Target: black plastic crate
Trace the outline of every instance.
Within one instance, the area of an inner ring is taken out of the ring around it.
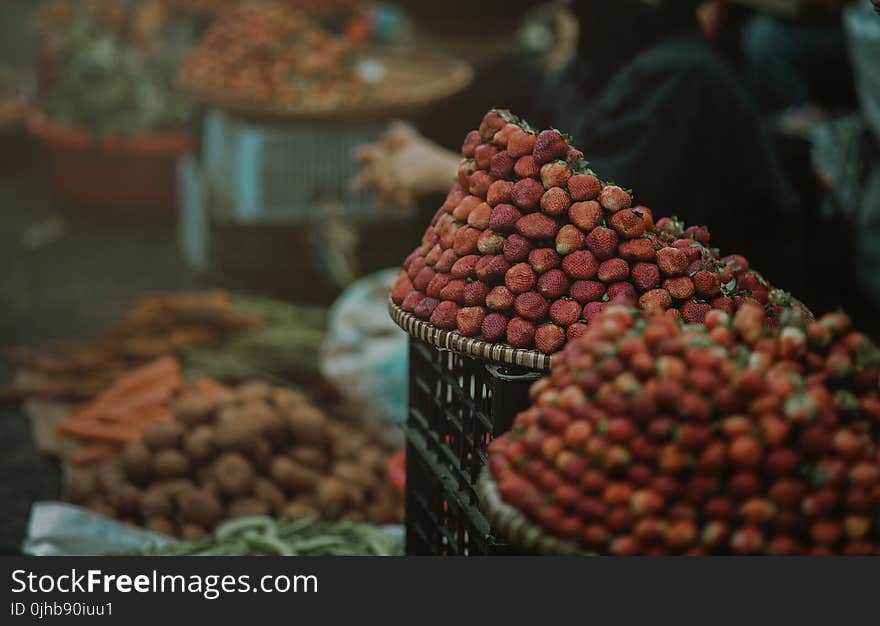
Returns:
[[[543,376],[545,372],[516,366],[496,365],[479,359],[436,348],[411,336],[409,343],[409,410],[407,423],[406,542],[407,553],[421,555],[485,555],[513,553],[513,549],[493,535],[489,522],[479,509],[476,486],[480,470],[486,462],[486,447],[493,438],[508,430],[516,414],[529,406],[528,391],[532,383]]]

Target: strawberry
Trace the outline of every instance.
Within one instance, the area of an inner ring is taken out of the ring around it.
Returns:
[[[457,174],[457,183],[467,190],[470,186],[470,176],[477,170],[473,159],[463,159],[459,164]]]
[[[656,257],[656,251],[652,242],[649,239],[641,238],[624,241],[619,244],[617,252],[620,257],[628,261],[653,261]]]
[[[443,250],[439,244],[436,244],[429,252],[425,257],[426,264],[433,267],[442,255]]]
[[[744,272],[749,270],[749,263],[742,255],[732,254],[734,255],[729,255],[722,258],[722,263],[733,268],[734,273]]]
[[[634,207],[634,211],[640,215],[643,219],[645,224],[646,231],[654,230],[654,223],[653,214],[650,208],[642,205],[638,206]]]
[[[527,258],[532,250],[532,246],[528,239],[518,234],[514,233],[507,236],[504,245],[503,253],[506,260],[511,263],[515,263],[523,261]]]
[[[476,167],[481,170],[487,170],[490,168],[492,159],[498,153],[498,149],[494,145],[488,144],[480,144],[475,148],[474,155],[474,162]]]
[[[586,244],[590,251],[600,260],[604,260],[612,258],[616,251],[618,243],[618,234],[613,230],[603,226],[597,226],[587,235]]]
[[[508,318],[500,313],[490,313],[485,317],[481,326],[481,334],[486,341],[493,342],[498,340],[506,336],[508,325]]]
[[[582,317],[585,321],[590,322],[600,314],[605,308],[605,303],[601,302],[589,302],[583,306]]]
[[[586,332],[588,330],[588,326],[583,323],[577,322],[572,324],[567,328],[566,333],[567,342],[571,342],[578,338],[583,336]]]
[[[716,273],[705,270],[701,270],[693,274],[693,280],[695,293],[701,298],[710,299],[717,297],[720,293],[721,285],[720,276]]]
[[[676,276],[684,274],[689,263],[686,255],[681,249],[673,247],[664,247],[657,251],[657,265],[663,273],[668,276]]]
[[[392,301],[399,307],[407,296],[414,291],[414,288],[410,282],[402,282],[393,289],[391,296]]]
[[[506,123],[500,130],[496,132],[492,139],[492,143],[501,148],[504,149],[506,148],[510,138],[512,136],[516,133],[521,132],[521,129],[519,125],[512,123]]]
[[[514,303],[514,294],[505,286],[499,285],[490,290],[485,299],[486,306],[491,310],[496,311],[505,311],[511,309]]]
[[[554,161],[543,165],[540,170],[540,178],[545,188],[549,189],[554,187],[565,188],[572,174],[568,166],[563,161]]]
[[[693,297],[694,293],[694,284],[691,279],[685,276],[667,279],[663,282],[663,286],[670,294],[674,299],[687,300]]]
[[[560,227],[557,221],[550,217],[542,213],[538,212],[525,215],[516,222],[516,230],[525,237],[532,240],[553,240],[558,232]]]
[[[517,314],[523,318],[532,321],[541,321],[546,318],[549,310],[549,306],[546,300],[539,294],[535,292],[527,292],[517,296],[515,300],[514,307]]]
[[[612,258],[601,263],[598,269],[597,274],[598,279],[606,284],[625,280],[629,275],[629,265],[622,259],[616,258]]]
[[[687,258],[689,264],[700,260],[700,252],[698,248],[694,246],[693,241],[689,239],[678,239],[673,242],[673,246],[682,250]]]
[[[497,180],[492,183],[487,191],[486,201],[492,208],[502,204],[510,204],[512,201],[512,192],[514,183],[507,180]]]
[[[516,348],[529,348],[533,345],[535,336],[536,329],[532,323],[519,317],[514,317],[507,325],[506,329],[507,343]]]
[[[528,263],[520,263],[510,268],[505,275],[504,281],[507,288],[514,294],[522,294],[532,289],[535,285],[537,279],[534,272]]]
[[[725,312],[729,314],[733,314],[735,309],[733,299],[728,297],[720,297],[712,300],[710,304],[713,309],[717,309]]]
[[[545,354],[553,354],[562,349],[566,341],[566,335],[564,330],[560,327],[554,324],[546,324],[536,329],[534,336],[535,345],[538,350]]]
[[[473,158],[476,147],[481,143],[480,133],[475,130],[467,134],[461,149],[462,156],[468,159]]]
[[[683,234],[684,237],[696,241],[705,246],[709,245],[711,238],[709,231],[705,227],[695,226],[691,226],[686,228]]]
[[[439,298],[441,290],[445,288],[452,279],[451,275],[445,274],[436,274],[427,286],[425,292],[428,297]]]
[[[571,253],[565,256],[562,261],[562,268],[565,273],[573,279],[580,280],[589,280],[596,276],[599,268],[599,263],[595,255],[590,250],[580,250]]]
[[[655,309],[666,310],[672,305],[672,299],[668,291],[664,289],[654,289],[645,292],[639,299],[639,305],[642,309],[649,310]]]
[[[736,313],[734,317],[734,327],[743,340],[750,344],[754,344],[763,335],[764,319],[764,310],[759,304],[745,303]]]
[[[509,204],[497,204],[492,211],[489,218],[488,227],[493,230],[498,232],[507,233],[514,230],[517,222],[522,216],[520,212],[513,206]]]
[[[515,159],[506,151],[502,151],[492,155],[489,165],[489,170],[491,175],[496,179],[508,179],[512,177],[514,172]],[[477,159],[474,160],[479,163]]]
[[[558,269],[553,269],[541,274],[537,282],[537,289],[540,294],[549,300],[554,300],[561,297],[567,293],[569,288],[569,281],[565,273]]]
[[[455,278],[469,278],[475,275],[476,265],[480,261],[480,256],[471,254],[459,258],[452,266],[450,273]]]
[[[451,330],[456,328],[456,317],[459,311],[459,307],[456,303],[449,301],[441,301],[434,309],[430,317],[430,324],[438,328],[446,330]]]
[[[633,285],[629,282],[616,282],[609,285],[607,291],[609,299],[609,302],[622,301],[628,301],[634,306],[637,300],[637,294]]]
[[[556,235],[556,250],[560,255],[564,256],[572,252],[579,250],[584,246],[586,238],[582,230],[571,224],[565,224]]]
[[[512,192],[513,203],[518,207],[525,210],[533,210],[537,208],[545,191],[543,185],[536,180],[529,178],[525,178],[515,183]]]
[[[606,286],[601,282],[586,280],[578,280],[573,282],[569,289],[569,296],[581,304],[585,304],[589,302],[601,301],[606,291]]]
[[[486,171],[479,170],[470,175],[468,182],[468,189],[470,193],[477,196],[482,199],[486,198],[489,188],[494,181],[493,177]]]
[[[440,301],[434,298],[426,297],[420,300],[411,313],[417,318],[423,320],[429,320],[435,309],[440,302]]]
[[[660,271],[656,264],[640,262],[634,265],[631,272],[633,284],[641,291],[649,291],[658,287],[660,283]]]
[[[519,132],[513,131],[507,141],[507,149],[511,156],[515,158],[519,158],[528,155],[530,156],[534,148],[538,136],[520,129]]]
[[[540,173],[540,167],[533,156],[530,154],[519,158],[514,165],[514,172],[516,176],[522,179],[531,178],[537,178]]]
[[[564,157],[568,151],[569,147],[564,139],[558,132],[550,130],[546,130],[541,132],[538,136],[532,153],[537,163],[541,164]]]
[[[630,194],[621,188],[615,185],[605,185],[600,193],[599,201],[604,210],[611,212],[616,212],[621,210],[630,208],[632,200]]]
[[[491,110],[485,114],[479,127],[479,134],[483,141],[491,141],[496,133],[506,126],[507,123],[503,117],[495,110]]]
[[[549,312],[550,318],[553,322],[563,327],[567,327],[575,323],[580,319],[582,308],[578,302],[569,299],[561,298],[556,300],[551,304]]]
[[[438,297],[443,300],[447,300],[463,304],[464,295],[464,288],[467,284],[465,280],[461,279],[454,279],[443,288]]]
[[[503,282],[506,273],[511,267],[509,263],[504,259],[503,255],[497,255],[486,256],[482,257],[477,263],[475,267],[475,273],[478,279],[492,285]]]
[[[485,303],[485,299],[489,291],[488,285],[482,281],[477,280],[466,284],[463,291],[463,295],[464,305],[468,307],[481,306]]]
[[[491,230],[484,230],[480,235],[477,242],[477,249],[481,255],[493,255],[502,253],[504,244],[504,237],[498,233]]]
[[[446,213],[451,213],[454,208],[468,195],[461,185],[455,184],[449,192],[441,208],[442,211]]]
[[[471,212],[482,203],[482,200],[475,196],[469,195],[464,197],[452,211],[452,215],[456,220],[460,220],[462,221],[467,220]]]
[[[436,273],[432,268],[426,266],[420,271],[412,282],[414,287],[420,292],[424,293],[428,285],[434,277]]]
[[[711,310],[711,306],[707,303],[696,302],[692,300],[689,300],[681,304],[680,310],[682,319],[687,323],[703,323],[706,314]]]
[[[597,201],[592,201],[577,202],[571,205],[568,210],[568,217],[571,222],[586,233],[588,233],[601,224],[603,220],[603,212],[601,207]]]
[[[538,248],[529,252],[528,259],[530,265],[537,275],[543,273],[560,266],[561,259],[557,252],[552,248]]]
[[[596,176],[587,174],[578,174],[570,177],[567,182],[567,186],[572,199],[577,202],[590,201],[598,198],[601,191],[601,183]]]
[[[551,187],[543,194],[540,200],[540,207],[543,212],[547,214],[555,217],[566,213],[571,205],[571,201],[566,191],[559,187]]]
[[[483,202],[473,209],[468,216],[467,221],[468,225],[479,230],[484,230],[488,227],[492,209],[489,204]]]
[[[645,230],[644,219],[631,209],[622,209],[612,215],[609,221],[611,227],[615,229],[622,239],[632,239],[643,236]]]
[[[458,309],[456,313],[454,325],[462,335],[470,337],[479,335],[486,316],[485,310],[480,306],[475,306]]]

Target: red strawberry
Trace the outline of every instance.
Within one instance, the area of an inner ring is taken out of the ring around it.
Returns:
[[[514,171],[515,159],[506,151],[501,151],[493,155],[489,165],[489,169],[492,176],[497,179],[507,179],[513,176]]]
[[[519,317],[514,317],[507,325],[507,343],[516,348],[529,348],[533,345],[535,336],[536,329],[532,323]]]
[[[761,338],[763,334],[765,316],[763,307],[756,303],[750,303],[746,302],[734,315],[734,327],[743,339],[749,344],[753,344]]]
[[[436,298],[425,297],[420,300],[413,310],[412,314],[419,319],[424,320],[429,320],[433,313],[436,306],[440,303]]]
[[[668,291],[664,289],[654,289],[644,293],[639,299],[639,305],[642,309],[649,310],[655,309],[666,310],[672,305],[672,299]]]
[[[611,216],[609,223],[623,239],[632,239],[643,236],[645,230],[644,220],[637,213],[630,209],[622,209]]]
[[[594,254],[588,250],[580,250],[571,253],[565,256],[562,261],[562,270],[570,277],[577,280],[589,280],[596,276],[599,268],[599,263]]]
[[[423,293],[425,292],[428,285],[435,276],[435,271],[429,267],[424,267],[412,281],[415,288],[419,291]]]
[[[549,130],[545,130],[540,133],[537,138],[534,149],[532,153],[538,163],[542,164],[552,160],[564,157],[568,151],[569,147],[561,135],[555,131]]]
[[[681,249],[673,247],[665,247],[657,251],[657,265],[664,274],[668,276],[676,276],[684,274],[689,263],[686,255]]]
[[[495,254],[497,255],[486,256],[482,257],[477,263],[475,267],[475,272],[478,279],[483,281],[490,285],[502,282],[511,265],[504,259],[503,255]]]
[[[538,328],[535,332],[534,339],[537,350],[545,354],[554,354],[564,347],[566,340],[566,335],[564,330],[555,324],[547,324]]]
[[[523,318],[533,321],[541,321],[546,319],[549,310],[549,306],[546,300],[539,294],[535,292],[527,292],[517,296],[515,300],[514,307],[518,315]]]
[[[714,298],[719,295],[721,286],[720,276],[716,273],[705,270],[699,270],[693,276],[694,290],[699,297],[709,299]]]
[[[481,203],[471,211],[467,219],[468,225],[479,230],[485,230],[489,225],[489,219],[493,209],[486,202]]]
[[[476,170],[476,168],[473,159],[463,159],[459,164],[457,175],[457,183],[467,190],[470,186],[470,177]]]
[[[426,264],[433,267],[442,255],[443,251],[439,244],[436,244],[425,257]]]
[[[513,294],[521,294],[527,292],[535,286],[537,280],[534,272],[530,266],[526,263],[519,263],[508,270],[505,276],[505,285]]]
[[[464,221],[467,220],[471,212],[482,203],[481,199],[475,196],[468,195],[462,199],[460,203],[452,210],[452,215],[455,219]]]
[[[601,190],[601,184],[598,178],[592,175],[581,174],[571,176],[568,180],[567,185],[572,198],[577,202],[593,200],[598,197]]]
[[[517,160],[514,166],[514,172],[516,176],[523,179],[528,178],[538,178],[540,171],[540,167],[533,156],[529,154],[521,157]]]
[[[581,304],[585,304],[589,302],[597,301],[601,301],[606,291],[606,286],[602,283],[596,281],[584,280],[579,280],[572,283],[569,289],[569,296]]]
[[[464,157],[468,159],[473,158],[475,149],[481,142],[480,133],[475,130],[468,133],[462,145],[461,152]]]
[[[605,185],[602,190],[599,197],[599,202],[604,209],[610,212],[616,212],[621,210],[630,208],[631,204],[631,195],[621,188],[615,185]]]
[[[690,300],[683,303],[680,308],[682,319],[688,323],[702,323],[705,318],[705,315],[711,310],[711,306],[707,303],[701,303]]]
[[[492,143],[502,148],[502,149],[506,148],[511,136],[518,132],[521,132],[521,128],[516,124],[508,123],[496,132],[492,139]]]
[[[609,301],[619,301],[624,300],[631,301],[634,306],[638,297],[634,286],[629,282],[617,282],[609,285],[607,290]]]
[[[416,259],[421,258],[418,249],[410,253],[406,258],[403,263],[403,269],[408,270],[410,266]]]
[[[691,279],[685,276],[668,279],[664,281],[663,286],[670,294],[673,298],[681,300],[687,300],[693,297],[694,293],[694,284]]]
[[[469,278],[475,275],[476,264],[480,259],[479,255],[470,254],[459,258],[452,266],[450,273],[455,278]]]
[[[527,259],[533,247],[527,238],[515,233],[509,235],[506,239],[504,245],[504,256],[507,261],[511,263],[516,263]]]
[[[503,311],[511,309],[514,304],[514,294],[505,286],[499,285],[490,290],[485,299],[486,306],[493,311]]]
[[[607,283],[622,281],[629,277],[629,265],[622,259],[616,258],[612,258],[601,263],[598,269],[597,275],[600,281]]]
[[[439,299],[453,301],[463,305],[464,296],[463,298],[464,288],[467,284],[465,280],[461,279],[454,279],[441,290],[439,297]]]
[[[391,296],[393,302],[399,306],[409,294],[413,292],[414,288],[410,282],[402,282],[393,289]]]
[[[605,308],[606,304],[602,302],[588,302],[584,307],[582,311],[582,318],[588,322],[593,321]]]
[[[541,274],[537,282],[537,289],[540,294],[549,300],[554,300],[561,297],[567,293],[569,288],[569,281],[565,273],[558,269],[553,269]]]
[[[507,149],[513,158],[519,158],[528,155],[530,156],[534,148],[537,136],[522,130],[518,132],[512,132],[508,140]]]
[[[580,304],[573,300],[565,299],[561,298],[556,300],[551,304],[549,312],[550,318],[553,322],[563,327],[567,327],[576,322],[580,319],[582,308]]]
[[[572,252],[579,250],[584,246],[586,238],[583,232],[577,227],[572,224],[565,224],[556,235],[556,250],[559,254],[564,256]]]
[[[618,234],[613,230],[603,226],[597,226],[587,235],[586,244],[589,249],[598,259],[603,260],[609,259],[613,257],[616,251],[618,243]]]
[[[436,274],[429,284],[427,286],[425,292],[428,297],[439,298],[441,290],[445,288],[452,279],[451,275],[445,274]]]
[[[498,233],[491,230],[485,230],[479,237],[477,243],[477,250],[484,255],[492,255],[502,253],[504,244],[504,237]]]
[[[732,267],[735,273],[744,272],[750,269],[749,262],[744,256],[733,254],[721,258],[724,264]]]
[[[446,199],[441,207],[441,210],[447,213],[451,213],[454,208],[467,196],[467,192],[463,189],[461,185],[455,184],[447,195]]]
[[[560,227],[557,221],[541,212],[526,215],[519,219],[516,224],[516,230],[525,237],[532,240],[553,240],[558,232]]]
[[[469,336],[476,336],[480,334],[482,326],[486,316],[485,310],[480,306],[468,307],[458,310],[455,320],[455,326],[462,335]]]
[[[514,183],[507,180],[496,180],[489,188],[487,192],[486,202],[493,207],[503,204],[510,204],[512,201],[512,192]]]
[[[492,211],[490,217],[488,227],[495,231],[506,233],[513,231],[517,221],[523,216],[515,207],[510,204],[498,204]]]
[[[483,118],[479,128],[479,133],[483,141],[491,141],[495,134],[503,128],[504,128],[507,123],[499,113],[494,110],[487,112]]]
[[[733,299],[728,297],[721,297],[713,299],[710,303],[713,309],[716,309],[727,312],[729,314],[733,314],[735,309]]]
[[[508,318],[500,313],[489,313],[485,318],[481,326],[481,333],[485,341],[494,342],[506,336],[508,325]]]
[[[525,178],[515,183],[512,192],[513,203],[518,207],[527,210],[533,210],[537,208],[545,191],[543,185],[536,180],[529,178]]]
[[[630,261],[653,261],[656,257],[656,251],[652,242],[648,239],[643,238],[639,238],[621,242],[618,247],[618,253],[621,258]]]
[[[552,216],[558,216],[567,212],[571,204],[571,201],[566,191],[559,187],[552,187],[543,194],[540,200],[540,207],[543,212]]]
[[[488,285],[481,281],[474,281],[465,285],[463,292],[463,297],[464,305],[468,307],[481,306],[485,303],[485,299],[489,291]]]
[[[588,325],[578,322],[568,326],[566,333],[567,341],[571,342],[578,338],[583,336],[588,329]]]
[[[430,324],[438,328],[446,330],[451,330],[456,328],[456,317],[459,311],[459,307],[456,303],[449,301],[442,301],[434,309],[430,317]]]
[[[483,170],[488,170],[490,167],[492,158],[498,153],[498,149],[494,146],[490,144],[481,144],[476,147],[474,154],[474,162],[477,168]]]
[[[560,266],[561,260],[558,254],[551,248],[538,248],[530,252],[528,256],[528,262],[536,274],[541,274],[555,268]]]
[[[565,188],[572,174],[568,166],[563,161],[555,161],[542,165],[540,172],[540,177],[545,188],[549,189],[555,187]]]
[[[568,216],[570,221],[586,233],[588,233],[601,224],[603,220],[603,212],[601,207],[597,201],[592,201],[577,202],[571,205],[568,210]]]
[[[645,223],[646,230],[653,230],[654,226],[653,214],[650,208],[642,205],[637,206],[633,209],[641,215]]]
[[[489,188],[494,181],[493,177],[487,171],[478,170],[469,177],[468,188],[470,193],[484,199],[486,198]]]

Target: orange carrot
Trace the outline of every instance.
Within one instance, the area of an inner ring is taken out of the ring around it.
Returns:
[[[117,452],[117,447],[106,444],[91,444],[80,448],[70,455],[69,460],[73,463],[79,465],[85,465],[107,460]]]

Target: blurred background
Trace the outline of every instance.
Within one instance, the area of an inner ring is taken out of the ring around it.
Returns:
[[[55,441],[59,409],[90,400],[120,372],[83,363],[83,349],[59,348],[58,343],[99,337],[103,351],[139,298],[173,291],[224,294],[209,306],[270,321],[271,336],[206,341],[179,333],[176,343],[123,348],[127,368],[171,352],[184,361],[187,378],[237,383],[259,378],[274,384],[318,388],[311,401],[326,409],[360,402],[354,421],[378,428],[386,448],[400,442],[392,427],[404,418],[405,339],[387,319],[385,300],[393,269],[409,253],[455,178],[461,141],[491,107],[509,108],[539,127],[555,126],[569,133],[601,176],[624,183],[657,214],[708,225],[721,250],[748,253],[776,285],[792,291],[818,314],[843,307],[866,333],[880,336],[880,20],[870,0],[740,0],[643,2],[639,0],[358,1],[354,0],[3,0],[0,17],[0,347],[16,348],[1,365],[0,552],[18,552],[33,501],[61,498],[72,463],[69,448]],[[108,503],[94,500],[90,508],[106,512]],[[193,330],[191,319],[173,330]]]

